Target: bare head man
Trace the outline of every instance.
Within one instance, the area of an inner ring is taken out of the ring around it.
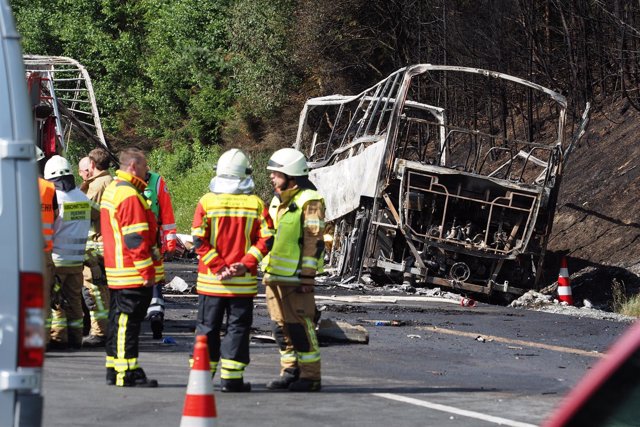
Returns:
[[[143,180],[144,179],[148,169],[145,155],[143,151],[134,147],[130,147],[121,151],[119,156],[120,170],[127,172]]]
[[[101,148],[95,148],[89,152],[88,156],[93,163],[94,163],[94,167],[100,171],[104,171],[108,169],[110,165],[111,160],[109,154],[105,149]]]
[[[93,170],[95,169],[95,165],[89,157],[83,157],[79,162],[78,167],[78,171],[81,178],[85,181],[89,180],[93,175]]]

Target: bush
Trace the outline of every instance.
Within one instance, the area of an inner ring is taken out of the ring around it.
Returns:
[[[636,295],[627,299],[626,301],[622,306],[619,312],[624,315],[636,317],[640,317],[640,295]]]
[[[159,148],[152,151],[148,156],[148,160],[150,168],[164,177],[171,195],[178,233],[190,234],[192,218],[199,199],[207,192],[209,183],[214,174],[214,169],[219,157],[226,149],[217,145],[205,146],[197,142],[191,145],[183,144],[175,144],[172,152]],[[255,152],[255,157],[248,153],[251,159],[256,183],[256,193],[268,204],[272,193],[266,166],[270,153]]]

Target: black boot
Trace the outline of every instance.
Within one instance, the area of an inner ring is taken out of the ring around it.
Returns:
[[[138,368],[133,370],[127,371],[125,373],[124,382],[123,387],[139,387],[154,388],[158,386],[157,380],[153,379],[148,379],[145,373],[142,368]]]
[[[164,321],[163,317],[164,317],[162,313],[154,313],[149,319],[152,332],[153,336],[153,339],[162,339],[163,335]]]
[[[69,339],[68,347],[73,350],[78,350],[82,349],[83,342],[82,339]]]
[[[304,379],[300,379],[291,383],[288,388],[289,391],[298,392],[316,392],[321,390],[321,381],[319,380]]]
[[[117,374],[114,368],[107,368],[106,371],[106,384],[109,385],[115,385],[116,381],[116,376]]]
[[[82,341],[82,346],[88,348],[100,347],[104,347],[106,342],[106,340],[104,336],[89,335],[89,336],[84,337]]]
[[[298,380],[299,372],[296,368],[295,370],[285,370],[283,374],[278,379],[268,382],[265,386],[270,390],[284,390],[288,389],[289,385]]]
[[[52,340],[47,344],[46,349],[46,351],[68,351],[69,349],[69,344],[66,342]]]
[[[221,392],[251,392],[251,384],[247,382],[247,383],[243,382],[243,379],[221,379]]]

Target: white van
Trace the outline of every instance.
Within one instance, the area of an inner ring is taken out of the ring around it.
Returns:
[[[40,206],[33,136],[33,119],[29,106],[21,48],[12,15],[7,0],[0,0],[0,279],[0,427],[41,426],[43,402],[41,392],[42,367],[44,355],[43,288],[42,272],[43,262],[43,245]]]

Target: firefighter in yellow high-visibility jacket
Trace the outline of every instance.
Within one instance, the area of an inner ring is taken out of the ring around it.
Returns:
[[[267,388],[272,390],[285,389],[292,391],[319,391],[321,387],[320,353],[315,328],[315,312],[314,287],[316,274],[322,267],[324,248],[323,234],[324,228],[324,201],[308,178],[309,171],[305,156],[298,151],[287,147],[275,152],[270,159],[267,167],[276,194],[270,205],[269,212],[274,221],[276,234],[272,249],[265,261],[263,282],[266,286],[267,307],[274,325],[274,334],[280,350],[280,377],[268,383]]]
[[[154,216],[142,194],[147,184],[144,180],[147,170],[147,162],[143,152],[135,148],[129,148],[122,151],[119,157],[120,167],[113,182],[106,188],[101,201],[101,229],[103,240],[105,267],[108,285],[111,291],[111,299],[106,347],[107,384],[121,386],[157,387],[157,381],[147,378],[138,361],[138,351],[140,327],[151,300],[152,288],[156,281],[156,268],[154,264],[159,262],[159,250],[155,247],[156,223]]]

